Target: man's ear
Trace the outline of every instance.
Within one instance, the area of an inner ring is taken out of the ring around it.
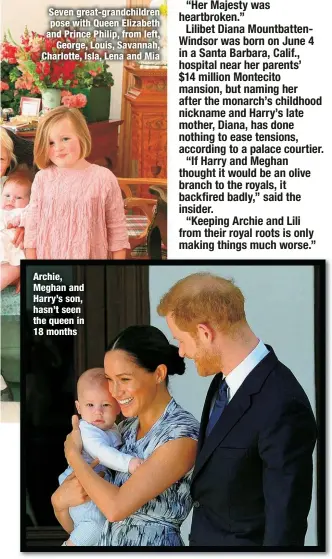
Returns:
[[[213,327],[206,323],[201,323],[197,325],[197,330],[198,338],[203,342],[211,342],[214,340],[215,336],[215,331]]]
[[[76,399],[75,404],[76,408],[79,415],[80,414],[81,416],[80,405],[78,399],[77,401]]]

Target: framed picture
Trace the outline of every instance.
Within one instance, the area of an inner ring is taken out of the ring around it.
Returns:
[[[20,113],[21,115],[30,116],[38,116],[41,109],[41,98],[21,97],[20,106]]]

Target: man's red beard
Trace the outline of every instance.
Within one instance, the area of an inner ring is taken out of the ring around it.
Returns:
[[[194,358],[195,363],[199,376],[207,376],[221,372],[221,356],[218,354],[212,354],[208,355],[204,350],[199,350]]]

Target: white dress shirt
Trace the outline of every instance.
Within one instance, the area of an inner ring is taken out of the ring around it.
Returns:
[[[258,364],[269,352],[269,351],[261,340],[260,340],[258,344],[250,354],[234,369],[225,377],[226,383],[228,386],[228,402],[233,398],[235,394],[251,371],[255,368]]]
[[[225,379],[227,387],[227,404],[233,398],[236,392],[249,374],[258,364],[269,352],[269,351],[261,340],[259,342],[252,352],[237,366],[227,375],[222,377]],[[210,413],[210,417],[217,397],[217,392],[213,397],[211,402]]]

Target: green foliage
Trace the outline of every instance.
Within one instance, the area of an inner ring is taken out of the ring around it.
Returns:
[[[88,62],[81,68],[77,68],[76,73],[76,78],[78,83],[76,87],[86,88],[95,87],[110,87],[114,85],[114,81],[112,73],[109,70],[106,62]],[[103,70],[100,73],[100,67]],[[92,75],[97,72],[96,76]]]
[[[9,78],[10,82],[14,82],[22,75],[20,71],[18,70],[17,66],[11,65],[15,67],[13,67],[9,74]]]
[[[12,108],[15,114],[19,114],[21,96],[35,97],[39,97],[39,95],[33,94],[28,90],[21,89],[18,92],[15,88],[15,83],[18,78],[22,75],[18,69],[16,64],[11,64],[4,60],[3,59],[0,63],[1,81],[7,83],[10,88],[1,92],[1,108]]]
[[[98,61],[86,61],[81,65],[74,66],[74,72],[70,71],[70,79],[67,80],[68,71],[60,77],[60,71],[57,80],[52,80],[49,72],[50,64],[48,64],[48,71],[37,72],[36,67],[37,62],[30,58],[30,53],[29,49],[34,41],[39,41],[43,36],[37,35],[25,29],[23,45],[17,45],[11,36],[10,31],[8,33],[11,43],[8,43],[5,35],[3,46],[5,46],[7,54],[0,63],[1,81],[6,83],[10,89],[1,91],[1,106],[4,108],[12,108],[15,114],[19,113],[20,101],[21,96],[36,97],[40,97],[40,94],[32,93],[28,90],[19,88],[21,84],[23,86],[33,84],[32,91],[37,88],[42,91],[49,87],[64,89],[71,89],[73,85],[77,88],[85,89],[106,87],[110,87],[114,85],[113,73],[109,70],[106,62]],[[16,58],[17,62],[14,64],[7,62]],[[58,50],[52,46],[52,52]],[[19,89],[14,88],[16,84]],[[27,76],[30,81],[26,81]],[[51,84],[48,83],[51,78]]]
[[[1,68],[1,81],[8,83],[9,78],[10,74],[13,69],[16,69],[16,64],[11,64],[4,60],[2,60],[0,64]]]
[[[102,87],[107,86],[111,87],[114,85],[114,81],[112,73],[109,70],[105,61],[102,66],[104,71],[93,78],[93,83],[91,84],[95,87]]]

